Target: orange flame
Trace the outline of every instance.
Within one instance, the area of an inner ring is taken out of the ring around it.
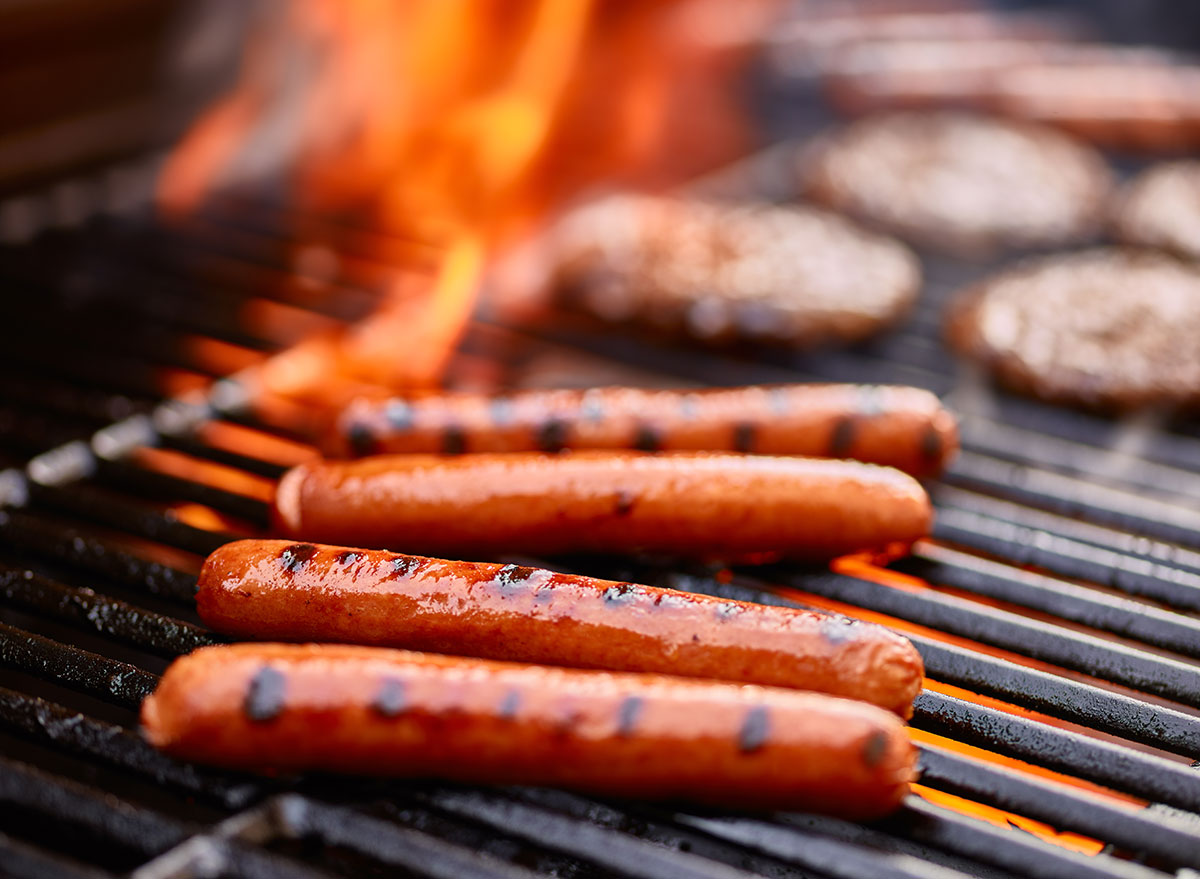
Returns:
[[[713,85],[729,67],[712,37],[717,14],[743,30],[762,20],[769,3],[759,1],[735,12],[715,0],[622,4],[549,0],[295,0],[264,25],[250,43],[240,82],[192,130],[171,156],[160,184],[160,202],[170,216],[192,211],[216,189],[269,168],[291,180],[300,214],[356,213],[368,227],[436,247],[443,255],[438,273],[417,296],[409,283],[391,291],[373,318],[347,331],[321,334],[306,344],[308,350],[264,371],[264,387],[289,391],[335,373],[392,388],[436,384],[471,313],[483,274],[498,252],[527,235],[552,212],[594,181],[621,177],[661,183],[668,158],[676,175],[697,171],[696,163],[732,157],[743,144],[745,131]]]

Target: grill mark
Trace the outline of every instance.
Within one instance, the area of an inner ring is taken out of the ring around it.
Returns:
[[[385,417],[390,427],[397,431],[407,431],[412,429],[415,421],[413,409],[409,404],[402,400],[391,400],[386,405],[384,411]]]
[[[494,581],[503,587],[513,586],[529,579],[538,569],[526,566],[520,566],[513,564],[508,564],[499,569],[494,577]]]
[[[834,457],[843,457],[848,453],[854,442],[856,430],[855,417],[847,415],[839,418],[832,431],[829,446],[829,456]]]
[[[638,425],[635,435],[633,446],[636,450],[647,452],[655,452],[661,450],[662,440],[661,432],[655,427],[648,425]]]
[[[636,725],[644,706],[644,700],[637,696],[627,696],[620,704],[617,714],[617,735],[624,738],[633,735],[636,730]]]
[[[412,574],[420,564],[420,560],[416,557],[410,556],[396,556],[391,561],[392,569],[394,575],[405,576]]]
[[[442,439],[443,453],[450,455],[459,455],[464,453],[466,449],[466,434],[462,427],[457,425],[452,425],[445,428]]]
[[[623,517],[631,513],[635,504],[636,500],[634,493],[627,490],[618,490],[614,506],[614,513],[618,516]]]
[[[757,426],[748,422],[736,424],[734,429],[733,446],[735,451],[742,453],[752,453],[756,445]]]
[[[604,589],[603,598],[606,603],[614,603],[626,601],[637,592],[637,588],[634,584],[628,583],[616,583]]]
[[[497,712],[498,717],[505,720],[510,720],[516,717],[518,711],[520,706],[521,696],[519,691],[515,689],[511,689],[505,693]]]
[[[311,544],[303,543],[288,546],[282,552],[280,556],[282,567],[287,571],[293,573],[298,572],[317,551],[317,547]]]
[[[385,678],[381,683],[371,703],[371,708],[384,717],[396,717],[404,711],[408,703],[405,682],[397,678]]]
[[[940,432],[932,425],[928,425],[922,437],[920,449],[923,456],[927,459],[936,460],[941,458],[944,451],[943,441]]]
[[[347,550],[338,554],[336,558],[337,562],[344,565],[353,563],[359,561],[363,556],[359,553],[351,550]]]
[[[560,419],[549,419],[540,426],[537,433],[537,444],[542,451],[553,453],[561,452],[567,445],[569,428],[566,422]]]
[[[745,715],[738,737],[738,747],[744,753],[754,752],[764,746],[768,738],[770,717],[768,707],[759,705],[752,707]]]
[[[578,707],[570,707],[565,710],[556,720],[554,724],[554,731],[559,735],[565,736],[570,734],[583,719],[583,713]]]
[[[857,638],[863,630],[858,621],[847,617],[839,616],[825,616],[820,623],[820,631],[825,640],[832,645],[838,645]]]
[[[347,427],[346,436],[353,453],[358,456],[369,456],[376,450],[376,439],[370,427],[362,422],[354,422]]]
[[[243,706],[244,713],[249,720],[258,723],[267,722],[279,716],[285,707],[286,676],[280,671],[265,665],[254,675],[249,684]]]
[[[868,738],[864,745],[862,753],[864,764],[869,768],[874,768],[879,764],[886,752],[888,743],[888,737],[885,733],[877,731]]]

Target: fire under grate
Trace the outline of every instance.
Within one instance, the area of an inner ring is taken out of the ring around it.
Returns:
[[[912,724],[922,748],[922,785],[894,817],[867,826],[807,815],[747,815],[587,798],[555,791],[310,777],[262,779],[177,763],[154,752],[136,733],[136,709],[172,657],[220,639],[199,626],[191,601],[200,558],[228,539],[265,533],[269,483],[306,450],[307,436],[286,410],[257,411],[235,374],[314,330],[357,320],[371,309],[390,270],[357,244],[373,233],[306,217],[305,228],[329,231],[325,246],[290,238],[291,208],[260,195],[217,202],[186,225],[165,230],[132,216],[98,218],[3,248],[0,364],[0,773],[0,873],[16,876],[365,876],[924,877],[1182,877],[1200,875],[1200,736],[1200,443],[1193,424],[1121,424],[992,393],[951,360],[938,340],[939,313],[949,291],[985,268],[927,258],[928,288],[913,319],[894,334],[855,350],[814,355],[705,353],[655,340],[614,335],[570,315],[520,329],[480,318],[473,324],[450,372],[455,383],[517,385],[624,375],[667,384],[818,380],[912,383],[942,393],[962,414],[964,453],[932,490],[939,515],[934,536],[888,570],[840,565],[822,571],[785,566],[727,572],[634,560],[566,560],[574,569],[696,591],[865,614],[904,630],[925,657],[929,679]]]

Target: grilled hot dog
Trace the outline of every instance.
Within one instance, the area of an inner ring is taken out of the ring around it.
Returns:
[[[899,719],[873,706],[816,694],[656,676],[565,670],[357,647],[329,646],[238,645],[202,649],[173,663],[141,710],[144,732],[152,743],[177,758],[252,770],[326,770],[386,775],[436,777],[487,783],[551,784],[611,795],[682,798],[749,807],[817,810],[848,818],[878,818],[898,806],[914,776],[915,752]]]
[[[565,456],[524,453],[446,458],[418,455],[379,456],[356,461],[304,463],[285,474],[277,488],[274,505],[276,524],[284,535],[305,540],[375,546],[446,556],[527,552],[538,554],[645,551],[701,558],[748,559],[763,555],[822,561],[851,552],[905,546],[928,533],[932,513],[927,495],[915,480],[899,471],[855,462],[724,454],[678,453],[658,456],[608,452],[580,452]]]
[[[224,545],[207,558],[199,579],[197,602],[201,618],[216,630],[242,638],[291,641],[335,641],[576,667],[677,674],[811,690],[864,700],[908,717],[924,671],[920,656],[906,639],[880,626],[792,608],[772,607],[510,565],[445,561],[384,552],[263,540],[245,540]]]
[[[358,400],[344,411],[325,447],[330,454],[347,457],[384,453],[430,453],[554,451],[565,449],[637,449],[643,451],[729,451],[854,459],[896,467],[917,476],[938,473],[958,446],[955,420],[932,393],[912,387],[812,384],[679,391],[615,387],[586,390],[528,391],[504,395],[448,394],[409,399]]]

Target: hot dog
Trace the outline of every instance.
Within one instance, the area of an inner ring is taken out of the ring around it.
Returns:
[[[273,508],[279,532],[303,540],[371,546],[453,557],[518,552],[539,554],[645,551],[684,557],[750,560],[764,555],[819,561],[861,550],[885,550],[908,545],[928,533],[932,513],[927,495],[916,480],[894,469],[846,461],[698,453],[648,455],[608,452],[578,452],[559,456],[530,453],[443,458],[423,455],[380,456],[347,462],[316,462],[293,467],[278,483]]]
[[[446,394],[409,399],[357,400],[343,412],[325,446],[329,454],[346,457],[385,453],[554,452],[564,449],[637,449],[643,451],[731,451],[763,454],[847,458],[896,467],[916,476],[938,473],[957,448],[956,421],[933,394],[918,388],[856,385],[800,384],[678,391],[615,387],[586,390],[528,391],[506,395]]]
[[[360,647],[244,645],[204,648],[173,663],[141,710],[144,733],[155,746],[178,758],[248,770],[323,770],[380,775],[436,777],[486,783],[552,784],[602,794],[658,798],[682,798],[749,807],[817,810],[848,818],[878,818],[898,806],[914,776],[915,751],[900,721],[880,708],[817,694],[657,676],[554,669]]]
[[[908,640],[880,626],[793,608],[773,607],[511,565],[447,561],[376,551],[265,540],[246,540],[227,544],[209,556],[199,577],[197,604],[201,618],[214,629],[240,638],[289,641],[334,641],[575,667],[676,674],[810,690],[865,700],[908,718],[922,681],[923,663]]]

